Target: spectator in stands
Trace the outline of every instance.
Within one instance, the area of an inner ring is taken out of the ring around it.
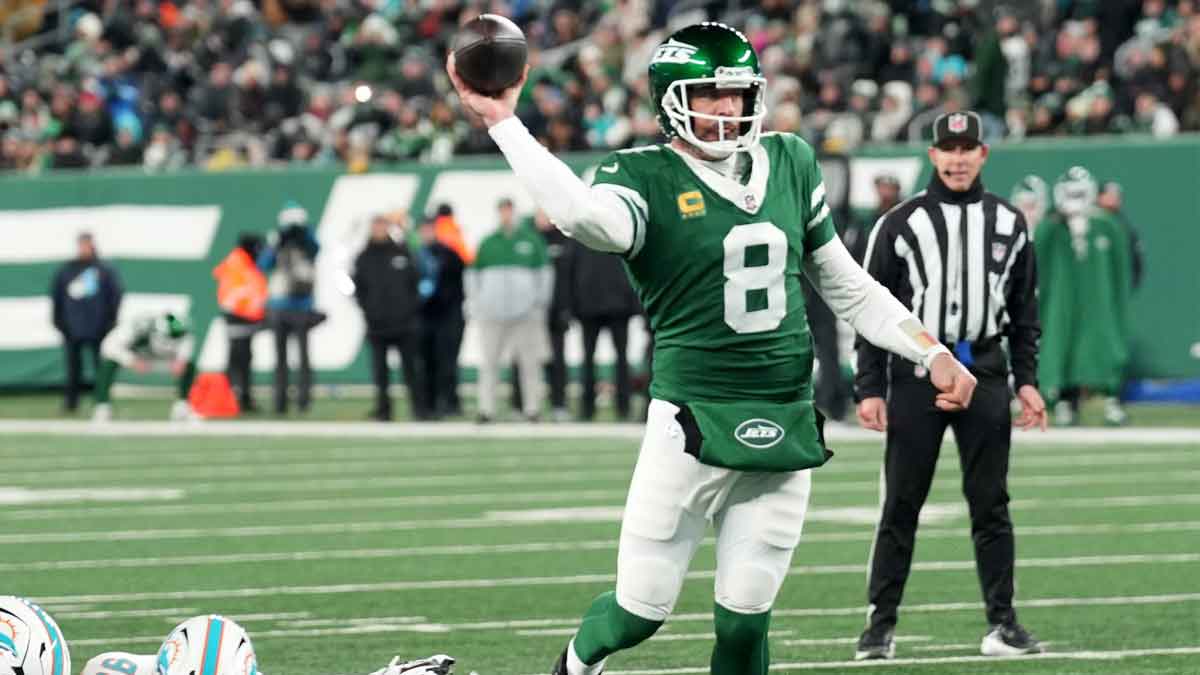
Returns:
[[[238,244],[212,272],[217,282],[217,302],[224,319],[228,345],[228,358],[226,372],[242,412],[259,412],[252,395],[252,338],[263,323],[268,292],[266,278],[255,263],[263,247],[263,237],[254,233],[244,232],[239,235]]]
[[[287,414],[289,399],[288,391],[290,368],[288,357],[289,338],[295,336],[298,348],[299,366],[297,405],[301,413],[307,412],[311,405],[312,373],[309,356],[309,331],[324,320],[325,315],[316,310],[314,300],[315,264],[319,246],[312,232],[307,210],[294,201],[288,201],[278,214],[277,229],[272,231],[256,263],[268,276],[268,294],[266,321],[274,333],[275,350],[274,409],[277,415]]]
[[[66,366],[64,410],[73,414],[77,409],[82,373],[84,352],[90,352],[94,373],[99,367],[99,345],[116,324],[123,294],[123,289],[119,275],[113,267],[99,259],[93,236],[88,231],[78,234],[76,257],[59,268],[54,278],[51,289],[53,324],[63,336]]]
[[[389,377],[388,353],[393,347],[399,352],[404,382],[408,391],[411,413],[414,419],[427,419],[427,414],[419,374],[422,369],[419,364],[421,328],[420,323],[421,298],[420,294],[421,270],[404,240],[406,215],[397,215],[391,218],[386,214],[377,214],[371,219],[369,240],[355,261],[353,278],[356,298],[363,311],[372,357],[372,377],[376,392],[376,404],[369,417],[378,421],[390,421],[392,417],[392,401],[388,391]]]
[[[640,304],[627,276],[624,266],[619,256],[596,251],[573,241],[568,254],[567,271],[570,281],[570,295],[572,314],[579,319],[583,337],[582,383],[579,415],[581,420],[590,421],[595,416],[596,378],[594,357],[600,332],[606,329],[613,344],[616,359],[614,364],[615,408],[618,420],[629,419],[631,388],[627,352],[629,320],[640,311]]]
[[[417,252],[416,258],[420,273],[418,289],[422,301],[420,319],[421,332],[419,361],[424,369],[418,380],[426,388],[422,397],[432,418],[462,414],[457,391],[458,373],[458,359],[464,328],[463,310],[464,296],[463,284],[464,262],[456,250],[438,240],[436,219],[432,217],[423,222],[419,230],[421,245]]]
[[[500,367],[512,357],[519,365],[525,419],[535,421],[539,418],[542,404],[541,365],[547,353],[546,312],[552,298],[553,273],[544,241],[534,229],[518,225],[512,201],[506,198],[498,203],[499,227],[482,241],[466,282],[467,316],[478,328],[482,349],[478,387],[479,404],[478,423],[490,422],[496,416],[496,393]]]

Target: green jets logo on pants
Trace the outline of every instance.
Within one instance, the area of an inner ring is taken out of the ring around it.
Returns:
[[[784,429],[779,425],[767,419],[755,418],[741,423],[734,431],[734,437],[742,444],[755,449],[766,449],[778,444],[783,438],[785,434]]]

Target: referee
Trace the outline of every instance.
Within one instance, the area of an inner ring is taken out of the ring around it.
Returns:
[[[1019,210],[983,188],[979,174],[989,152],[982,140],[980,117],[973,112],[954,112],[937,117],[929,156],[934,170],[927,189],[882,215],[870,237],[864,266],[875,278],[906,304],[979,380],[975,398],[964,412],[944,412],[934,407],[936,392],[922,367],[859,340],[857,346],[858,369],[855,386],[859,420],[865,427],[886,432],[881,515],[870,564],[868,624],[857,645],[855,659],[892,658],[898,610],[911,565],[919,513],[928,495],[944,434],[951,427],[957,441],[981,588],[990,629],[980,643],[983,655],[1015,655],[1042,651],[1039,642],[1018,623],[1014,607],[1014,539],[1006,486],[1012,427],[1009,380],[1010,363],[1022,411],[1016,423],[1023,428],[1046,427],[1046,411],[1036,383],[1039,328],[1035,257],[1030,232]]]

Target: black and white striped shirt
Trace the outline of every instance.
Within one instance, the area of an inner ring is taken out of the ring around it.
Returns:
[[[996,195],[984,191],[979,181],[966,192],[950,191],[935,173],[927,189],[893,208],[879,220],[870,235],[864,267],[910,309],[941,342],[951,348],[961,343],[997,345],[1001,336],[1008,337],[1011,366],[1017,385],[1036,384],[1037,349],[1040,332],[1036,295],[1037,275],[1031,234],[1020,211]],[[858,372],[855,392],[861,398],[886,395],[887,353],[860,339],[858,343]]]

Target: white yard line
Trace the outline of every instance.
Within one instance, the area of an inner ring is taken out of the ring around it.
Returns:
[[[614,582],[615,576],[611,571],[602,573],[554,576],[394,581],[324,585],[283,586],[183,591],[167,591],[118,594],[91,594],[43,597],[37,599],[45,604],[160,601],[307,595],[323,595],[430,590],[531,587]],[[1060,558],[1022,558],[1017,563],[1023,568],[1060,568],[1090,566],[1116,566],[1150,564],[1172,564],[1200,562],[1200,553],[1188,554],[1150,554],[1064,557]],[[867,568],[862,564],[841,565],[804,565],[791,567],[790,575],[863,574]],[[975,570],[975,560],[917,562],[912,566],[915,570],[932,572],[943,571]],[[696,570],[685,575],[689,579],[714,579],[714,570]]]
[[[492,474],[498,469],[511,469],[536,465],[541,468],[556,466],[575,468],[582,464],[603,469],[619,466],[631,472],[637,455],[632,451],[617,455],[585,457],[582,453],[547,457],[517,454],[506,456],[482,456],[470,458],[403,460],[348,461],[335,458],[321,461],[300,462],[280,461],[255,468],[232,462],[183,469],[171,463],[149,463],[137,468],[93,468],[73,470],[44,470],[28,471],[18,466],[5,478],[11,483],[34,485],[52,484],[60,488],[76,483],[89,486],[105,482],[107,476],[119,476],[122,480],[135,484],[178,485],[182,487],[204,480],[221,479],[223,484],[262,483],[266,479],[277,480],[286,478],[320,476],[367,479],[382,475],[405,475],[441,479],[449,475],[446,470],[457,469],[456,477]],[[1058,456],[1021,458],[1013,461],[1014,473],[1024,470],[1065,467],[1098,467],[1179,464],[1186,468],[1200,467],[1200,459],[1193,450],[1180,451],[1140,452],[1087,456]],[[840,475],[861,472],[878,472],[880,461],[874,460],[834,461],[822,469],[822,475]],[[132,491],[125,501],[139,501]]]
[[[887,660],[859,661],[807,662],[774,663],[771,667],[771,671],[790,672],[798,670],[838,670],[854,668],[891,668],[909,665],[967,664],[979,667],[992,663],[1008,661],[1059,661],[1063,660],[1086,661],[1103,661],[1129,659],[1150,656],[1180,656],[1200,654],[1200,646],[1119,650],[1062,652],[1006,657],[960,656],[903,658]],[[611,671],[608,675],[701,675],[709,673],[709,666],[662,669],[648,669]]]
[[[165,422],[114,422],[98,424],[80,420],[0,420],[0,434],[26,434],[72,436],[172,436],[354,438],[464,438],[477,439],[500,438],[612,438],[641,439],[643,429],[641,424],[570,423],[537,425],[504,423],[483,426],[466,423],[419,423],[387,424],[347,422],[263,421],[228,422],[210,421],[188,424]],[[1031,443],[1045,445],[1069,444],[1128,445],[1200,443],[1200,429],[1135,427],[1119,429],[1092,428],[1053,429],[1043,433],[1013,433],[1014,444]],[[826,433],[828,441],[883,441],[880,434],[845,424],[827,424]]]

